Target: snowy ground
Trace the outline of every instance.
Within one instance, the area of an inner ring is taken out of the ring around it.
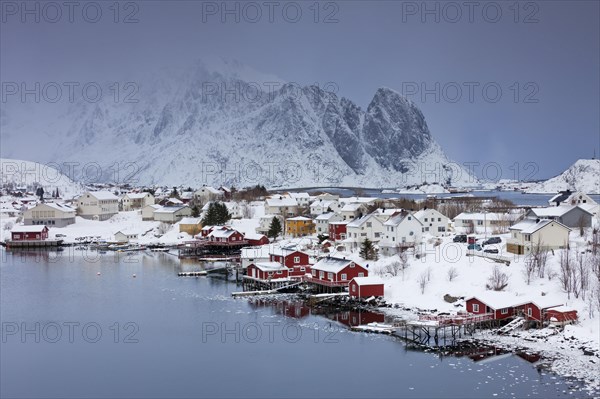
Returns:
[[[503,245],[500,253],[511,258],[510,266],[479,257],[467,256],[466,244],[453,243],[451,237],[444,237],[440,246],[434,248],[432,239],[428,240],[424,258],[418,259],[409,254],[409,265],[404,271],[393,277],[386,268],[391,263],[398,260],[398,256],[384,257],[374,263],[370,262],[370,273],[381,275],[385,281],[385,298],[388,303],[397,304],[404,308],[413,309],[412,315],[398,309],[381,309],[391,314],[405,318],[416,318],[415,312],[422,311],[453,312],[465,310],[463,299],[451,304],[444,300],[444,295],[467,298],[485,293],[487,280],[496,264],[509,276],[509,284],[505,291],[523,299],[523,302],[533,297],[543,295],[545,300],[567,305],[578,310],[579,324],[572,326],[567,326],[564,331],[549,337],[531,337],[537,330],[524,331],[515,336],[501,336],[485,333],[478,337],[508,346],[526,348],[542,353],[548,358],[555,359],[550,365],[553,370],[558,373],[586,380],[590,387],[600,388],[600,357],[600,315],[592,302],[588,292],[586,299],[569,297],[562,291],[558,277],[536,278],[528,285],[524,276],[524,257],[505,253]],[[547,272],[559,272],[559,251],[553,255],[549,253]],[[421,275],[425,275],[427,280],[423,293],[418,281]],[[448,271],[452,268],[456,270],[457,276],[449,282]],[[583,244],[583,239],[573,237],[572,247]],[[585,355],[582,348],[588,348],[595,352],[594,356]],[[365,263],[356,254],[352,254],[356,261]],[[594,310],[592,318],[590,308]],[[503,242],[508,235],[503,235]]]

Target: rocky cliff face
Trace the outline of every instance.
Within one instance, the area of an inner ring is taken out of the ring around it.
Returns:
[[[139,184],[231,184],[242,186],[260,183],[273,187],[336,186],[401,187],[424,182],[419,168],[447,170],[450,162],[431,135],[421,111],[411,102],[392,89],[379,88],[365,111],[351,101],[314,86],[301,87],[272,79],[239,64],[223,62],[215,64],[199,63],[181,73],[165,73],[140,86],[134,102],[116,102],[107,97],[95,104],[76,102],[58,116],[22,120],[17,123],[2,114],[3,130],[9,130],[2,151],[2,155],[48,162],[95,162],[103,166],[103,178],[114,178],[114,168],[107,172],[109,165],[128,165],[128,170],[118,175],[121,182],[126,177]],[[41,137],[52,138],[42,151],[23,151],[21,132],[40,131]],[[455,186],[474,181],[466,171],[461,170],[450,179]],[[447,183],[449,175],[428,178],[429,182]]]

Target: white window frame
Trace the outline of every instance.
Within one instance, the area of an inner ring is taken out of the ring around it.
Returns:
[[[472,305],[472,312],[477,313],[480,311],[479,306],[479,304],[475,304],[477,303],[473,304]]]

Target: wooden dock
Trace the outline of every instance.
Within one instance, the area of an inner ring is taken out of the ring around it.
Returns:
[[[5,245],[7,249],[16,248],[50,248],[54,247],[55,248],[61,246],[64,240],[48,239],[46,240],[22,240],[18,241],[12,240],[6,240]]]
[[[396,335],[401,337],[410,342],[425,346],[438,346],[442,343],[447,346],[448,341],[452,344],[464,335],[473,335],[477,328],[489,328],[497,323],[493,313],[480,314],[476,315],[465,313],[454,315],[420,315],[418,320],[409,321],[401,328],[396,331]]]

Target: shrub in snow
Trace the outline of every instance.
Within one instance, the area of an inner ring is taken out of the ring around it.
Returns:
[[[500,291],[504,290],[508,285],[509,276],[501,270],[499,266],[497,265],[493,268],[492,275],[488,278],[488,282],[485,287],[489,290]]]

